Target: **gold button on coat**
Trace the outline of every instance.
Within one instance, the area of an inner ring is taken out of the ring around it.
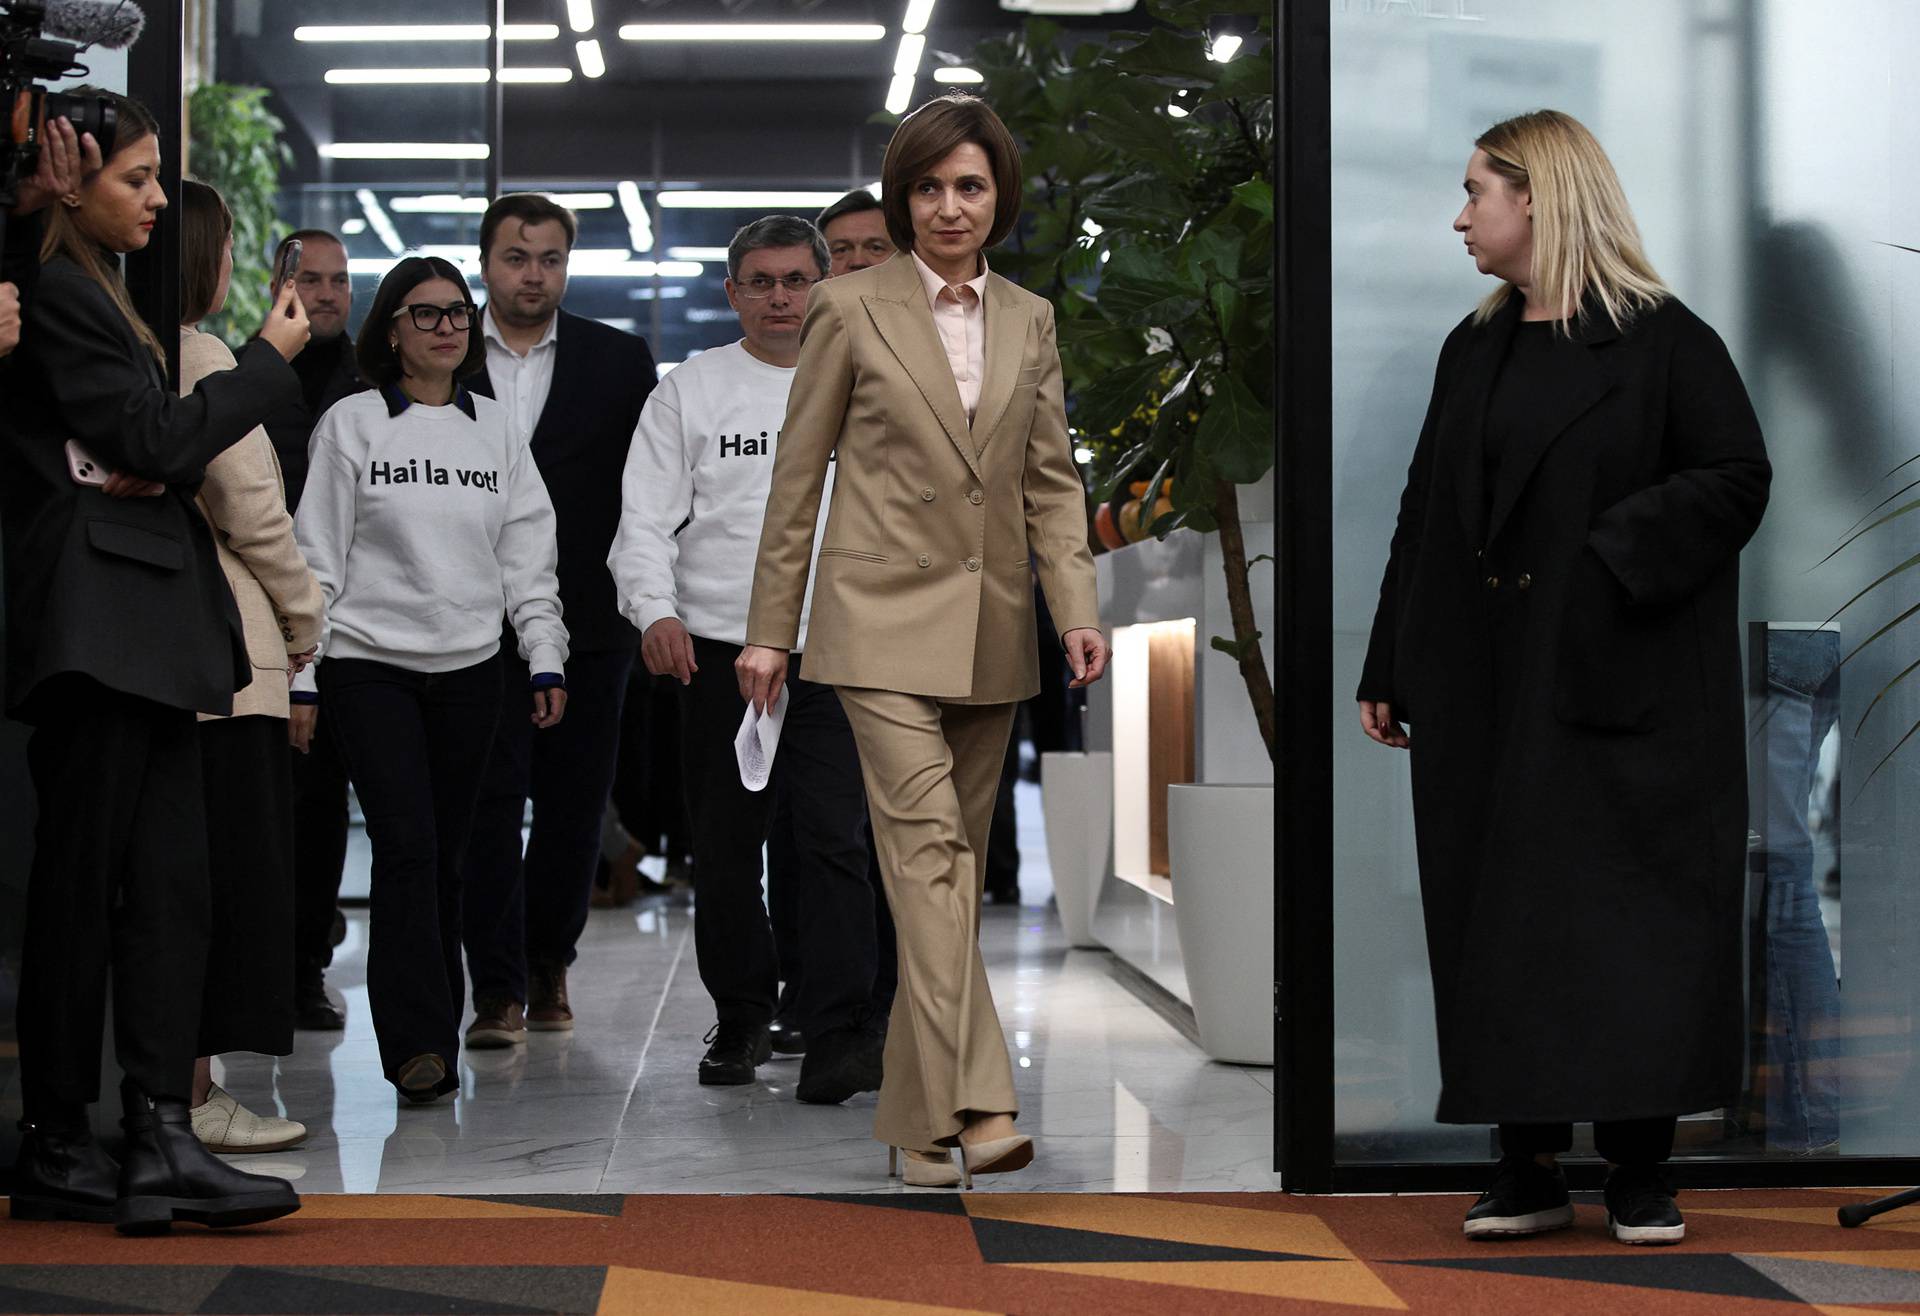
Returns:
[[[984,500],[984,493],[977,489],[970,492],[968,496],[971,503],[975,505],[981,504]]]
[[[931,563],[930,555],[922,554],[917,559],[918,565],[923,568],[929,567]]]
[[[931,502],[935,499],[936,495],[933,489],[929,487],[922,490],[920,495],[923,501]]]
[[[971,557],[965,561],[966,569],[973,572],[977,572],[980,568],[981,564],[978,558]]]

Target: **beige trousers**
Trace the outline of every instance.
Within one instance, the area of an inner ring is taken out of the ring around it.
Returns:
[[[839,696],[857,741],[887,899],[895,921],[899,953],[899,984],[889,1025],[874,1136],[889,1144],[924,1150],[954,1145],[969,1112],[1018,1114],[1005,1038],[993,1004],[978,941],[984,862],[996,791],[1017,704],[962,705],[899,692],[838,687]]]

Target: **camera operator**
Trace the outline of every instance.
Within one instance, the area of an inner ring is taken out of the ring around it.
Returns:
[[[6,240],[0,256],[0,359],[10,355],[19,343],[23,302],[30,296],[39,266],[39,246],[44,229],[37,213],[58,198],[78,188],[84,172],[97,171],[102,164],[99,147],[90,133],[77,136],[72,125],[65,117],[49,121],[35,174],[21,184],[10,222],[5,222]]]
[[[186,398],[167,388],[162,343],[133,307],[114,258],[146,246],[167,200],[159,182],[161,147],[152,115],[132,100],[83,87],[115,108],[118,126],[102,166],[57,198],[41,248],[41,269],[0,421],[0,507],[9,613],[8,713],[33,726],[28,752],[39,808],[18,997],[18,1042],[26,1133],[12,1179],[13,1218],[112,1221],[124,1232],[164,1232],[176,1218],[223,1226],[272,1219],[299,1207],[287,1182],[230,1169],[196,1141],[188,1113],[209,932],[208,855],[196,711],[227,713],[252,676],[240,619],[193,495],[207,463],[246,434],[298,387],[288,362],[306,342],[308,321],[288,291],[232,371],[209,376]],[[119,1166],[91,1137],[88,1105],[97,1098],[109,967],[127,1140]]]

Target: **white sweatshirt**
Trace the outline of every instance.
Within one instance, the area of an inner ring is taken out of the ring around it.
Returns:
[[[669,373],[652,392],[639,419],[624,471],[621,523],[608,558],[622,612],[641,632],[666,617],[678,617],[693,635],[737,645],[744,644],[754,571],[778,440],[794,370],[766,364],[737,343],[698,354]],[[820,530],[831,504],[832,468],[820,504]],[[809,586],[795,649],[805,647]]]
[[[310,438],[308,479],[295,520],[295,536],[322,590],[328,618],[324,657],[369,659],[420,672],[448,672],[481,663],[499,650],[503,609],[519,636],[519,651],[534,673],[562,673],[569,645],[558,599],[554,510],[527,444],[510,437],[505,410],[491,399],[462,393],[459,403],[436,407],[412,404],[392,415],[388,390],[375,389],[345,398],[325,413]]]

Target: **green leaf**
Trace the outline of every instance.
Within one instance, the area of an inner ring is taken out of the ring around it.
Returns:
[[[1271,183],[1264,179],[1255,178],[1240,184],[1233,189],[1233,195],[1239,204],[1270,221],[1274,218],[1274,193]]]
[[[1236,374],[1221,375],[1195,432],[1195,445],[1210,470],[1221,478],[1237,484],[1249,484],[1261,479],[1274,463],[1274,432],[1272,411],[1263,406]]]
[[[1164,176],[1154,171],[1141,171],[1129,175],[1091,194],[1084,205],[1087,215],[1104,227],[1172,233],[1178,232],[1190,218],[1190,208],[1178,190],[1169,187]]]
[[[1143,105],[1124,88],[1113,88],[1100,99],[1098,108],[1087,115],[1088,131],[1101,142],[1126,158],[1159,170],[1178,183],[1183,184],[1193,177],[1193,163],[1167,116]]]
[[[1211,86],[1223,66],[1208,60],[1205,36],[1178,31],[1163,27],[1154,30],[1133,46],[1110,55],[1105,62],[1110,67],[1122,73],[1147,78],[1161,85],[1196,89]]]
[[[1119,323],[1146,326],[1176,326],[1197,312],[1203,304],[1203,289],[1183,276],[1166,253],[1143,244],[1119,249],[1109,261],[1099,295],[1101,312]]]
[[[1195,285],[1204,286],[1214,280],[1232,281],[1238,278],[1244,238],[1238,231],[1228,227],[1214,226],[1200,230],[1190,239],[1186,247],[1186,265],[1189,277]]]
[[[1092,385],[1077,394],[1074,420],[1077,427],[1092,434],[1105,434],[1122,423],[1142,404],[1150,401],[1164,364],[1161,358],[1150,358],[1109,372]]]
[[[1211,86],[1199,93],[1202,101],[1272,99],[1274,91],[1274,65],[1270,54],[1263,51],[1257,54],[1242,55],[1222,66],[1222,73]]]

